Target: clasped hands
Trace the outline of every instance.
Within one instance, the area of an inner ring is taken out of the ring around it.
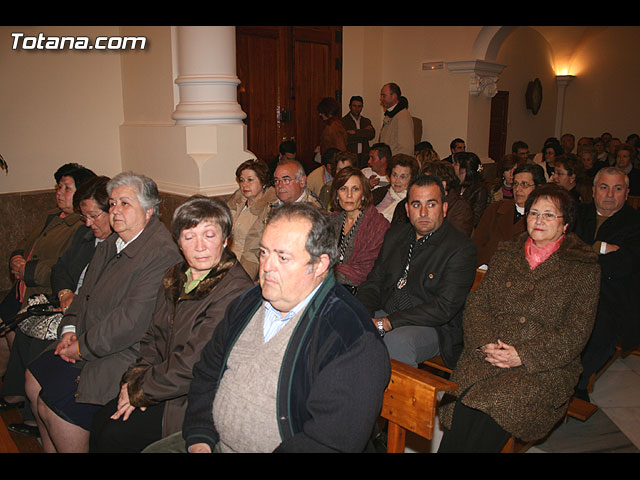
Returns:
[[[57,355],[63,360],[67,362],[74,363],[81,360],[79,348],[78,339],[75,333],[67,332],[62,336],[60,341],[57,345],[54,352]]]
[[[491,343],[477,348],[477,351],[485,355],[485,360],[495,366],[502,368],[509,368],[521,366],[522,364],[520,357],[514,347],[506,344],[498,339],[497,343]]]

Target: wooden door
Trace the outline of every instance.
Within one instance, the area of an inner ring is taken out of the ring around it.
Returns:
[[[342,48],[341,41],[341,27],[239,26],[236,30],[237,74],[241,82],[238,93],[238,100],[247,117],[245,121],[247,125],[248,148],[259,158],[269,161],[277,156],[280,143],[285,140],[293,140],[297,143],[298,158],[308,170],[316,166],[313,162],[313,151],[318,144],[322,124],[317,112],[317,106],[322,97],[331,96],[340,101]]]
[[[496,162],[501,161],[506,152],[506,145],[508,118],[508,107],[509,91],[498,91],[491,101],[489,150],[488,155]]]

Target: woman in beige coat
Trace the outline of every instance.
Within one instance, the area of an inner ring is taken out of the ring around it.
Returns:
[[[230,248],[252,280],[256,281],[259,265],[259,245],[269,209],[269,204],[278,200],[274,189],[271,185],[271,173],[266,163],[260,160],[247,160],[236,169],[236,177],[239,187],[227,201],[227,205],[231,211],[233,223]]]
[[[575,201],[565,189],[553,184],[546,184],[536,188],[526,202],[527,230],[517,241],[501,243],[493,257],[486,275],[478,288],[468,295],[463,321],[464,350],[450,379],[459,386],[451,397],[445,396],[440,406],[440,422],[446,427],[439,452],[499,452],[511,435],[524,441],[534,441],[543,437],[563,418],[581,371],[580,355],[591,333],[599,297],[600,271],[596,254],[571,231],[576,215]]]

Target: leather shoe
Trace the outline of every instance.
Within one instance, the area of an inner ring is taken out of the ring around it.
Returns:
[[[7,426],[8,430],[12,431],[19,434],[27,436],[39,437],[40,435],[38,427],[25,424],[26,423],[20,423],[16,424],[11,424]]]
[[[15,403],[8,402],[2,398],[0,398],[0,411],[8,410],[14,408],[22,408],[24,405],[24,401],[15,402]]]

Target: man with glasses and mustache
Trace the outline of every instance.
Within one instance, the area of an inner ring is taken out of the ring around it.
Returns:
[[[307,202],[312,204],[319,208],[325,208],[317,195],[307,188],[307,178],[303,166],[296,160],[287,160],[285,159],[280,161],[274,173],[274,183],[276,194],[278,200],[270,205],[271,208],[279,206],[285,203],[303,202]]]

